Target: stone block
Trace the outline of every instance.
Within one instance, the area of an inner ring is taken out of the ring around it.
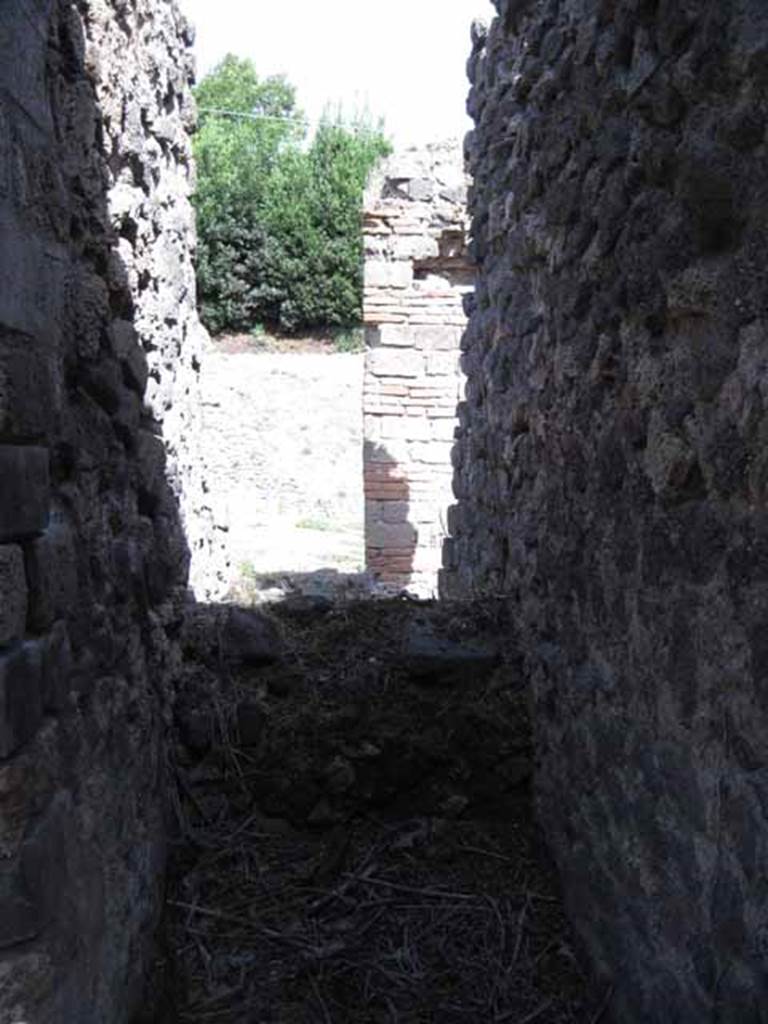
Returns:
[[[365,288],[387,288],[404,289],[410,286],[413,277],[412,264],[407,259],[397,261],[368,263],[365,267]]]
[[[368,569],[375,573],[400,574],[409,575],[413,569],[412,560],[410,557],[401,558],[392,556],[388,552],[378,557],[368,558],[367,565]]]
[[[367,327],[366,341],[369,347],[396,347],[403,348],[414,347],[416,339],[414,330],[407,325],[397,324],[382,324],[377,327]]]
[[[431,377],[436,376],[454,376],[458,373],[459,367],[459,353],[457,349],[452,351],[432,351],[427,354],[426,359],[427,375]]]
[[[463,328],[449,325],[421,325],[410,328],[412,338],[419,349],[426,351],[434,351],[459,352]]]
[[[57,398],[50,356],[42,350],[30,336],[0,328],[0,435],[8,438],[29,440],[45,436],[51,428],[57,405]]]
[[[456,541],[451,537],[447,537],[443,540],[442,551],[442,561],[443,567],[447,570],[454,570],[457,566]],[[445,593],[446,596],[449,596],[448,592],[443,590],[441,585],[441,593]]]
[[[22,638],[25,630],[28,598],[23,553],[21,548],[15,545],[5,545],[0,548],[0,648]]]
[[[143,501],[154,509],[159,502],[165,490],[166,484],[166,452],[164,444],[161,438],[147,431],[143,430],[139,432],[137,443],[137,453],[139,461],[141,496]]]
[[[381,418],[381,437],[384,444],[390,439],[401,439],[411,441],[425,441],[430,439],[431,435],[429,422],[425,417],[411,416],[386,416]]]
[[[275,622],[266,615],[254,610],[230,608],[220,632],[221,653],[226,661],[251,666],[270,664],[279,660],[282,654],[282,645],[280,635]]]
[[[465,522],[464,510],[461,505],[455,504],[450,504],[447,510],[447,530],[450,535],[455,536],[464,529]]]
[[[105,281],[97,274],[81,268],[70,285],[73,310],[76,327],[77,352],[83,360],[93,360],[98,356],[101,346],[102,338],[106,333],[110,317],[110,304],[108,288]]]
[[[437,238],[428,234],[421,235],[395,236],[392,241],[392,248],[397,258],[415,260],[434,260],[440,256],[439,245]]]
[[[397,438],[390,438],[386,442],[382,441],[380,447],[381,455],[383,461],[387,461],[396,466],[404,467],[408,465],[411,460],[410,447],[411,442]]]
[[[49,511],[49,454],[47,449],[41,447],[6,445],[0,445],[0,480],[2,484],[0,491],[0,542],[38,533],[47,526]]]
[[[50,800],[58,780],[56,776],[57,768],[56,759],[41,755],[34,744],[11,759],[0,761],[0,864],[14,858],[22,845],[30,820],[37,817]]]
[[[364,478],[369,479],[403,479],[404,472],[399,466],[396,459],[381,445],[366,440],[364,444]]]
[[[78,592],[77,560],[72,532],[67,524],[61,521],[54,521],[46,531],[26,546],[26,563],[29,592],[29,623],[32,630],[41,631],[48,629],[55,620],[71,614],[76,607]]]
[[[376,376],[416,378],[424,373],[424,358],[419,352],[407,349],[385,348],[377,348],[369,351],[366,357],[366,370]]]
[[[42,658],[39,644],[29,643],[0,654],[0,758],[9,757],[34,735],[41,721],[43,712],[42,692]]]
[[[403,643],[402,657],[404,665],[409,674],[420,681],[447,684],[468,678],[483,678],[491,674],[498,663],[500,655],[498,647],[494,641],[478,637],[469,639],[463,638],[459,641],[440,634],[430,621],[414,619],[409,625]]]
[[[381,417],[377,415],[364,415],[364,436],[367,441],[371,443],[375,443],[379,441],[381,436]]]
[[[387,176],[390,181],[397,189],[397,194],[402,194],[403,188],[410,180],[425,175],[425,156],[415,149],[408,149],[394,154],[386,166]]]
[[[141,425],[143,412],[141,400],[139,394],[132,390],[123,389],[119,408],[112,418],[112,424],[116,434],[123,442],[129,451],[134,450],[135,440]]]
[[[409,523],[396,523],[374,522],[368,524],[366,531],[366,543],[370,546],[382,548],[395,548],[410,549],[415,548],[417,541],[417,533],[414,527]]]
[[[365,503],[365,520],[367,524],[378,522],[392,524],[407,523],[413,519],[409,513],[409,502],[401,499],[376,499],[368,498]]]
[[[449,466],[451,463],[451,448],[452,446],[450,442],[438,441],[434,441],[427,442],[421,442],[413,445],[412,454],[415,461],[427,464]]]
[[[40,129],[48,132],[52,127],[50,95],[46,87],[45,76],[38,73],[38,68],[45,65],[47,31],[49,27],[50,5],[47,1],[30,9],[24,7],[4,9],[0,29],[0,86],[9,93],[17,107]],[[21,60],[17,59],[21,53],[25,57]]]
[[[84,364],[81,376],[81,384],[90,397],[110,415],[114,415],[119,409],[125,388],[122,367],[117,360],[102,358],[97,361]]]
[[[409,196],[413,201],[420,202],[429,202],[434,198],[436,189],[436,182],[431,178],[421,177],[413,179],[409,182],[407,189]]]
[[[133,324],[127,321],[117,320],[112,324],[111,333],[113,351],[123,364],[129,383],[140,395],[144,394],[149,373],[147,357]]]
[[[54,800],[52,805],[25,839],[17,857],[0,868],[0,949],[14,946],[37,936],[54,915],[61,900],[66,870],[66,859],[64,855],[65,837],[70,826],[66,795],[62,794]]]
[[[431,437],[436,440],[448,441],[453,440],[456,428],[456,423],[454,418],[433,418],[429,420],[431,427]]]
[[[36,237],[8,209],[0,209],[0,324],[9,329],[40,338],[56,339],[60,334],[64,316],[67,277],[69,272],[67,253],[64,247],[42,241]]]
[[[365,485],[365,498],[372,501],[407,501],[409,494],[409,489],[408,484],[404,481],[383,482],[379,481],[370,481],[366,480]]]
[[[409,441],[427,441],[432,437],[429,420],[424,415],[410,415],[403,418],[403,429],[405,438]]]
[[[389,524],[403,523],[408,521],[409,513],[409,506],[407,502],[399,501],[382,502],[382,513],[383,521]]]
[[[42,922],[34,901],[34,896],[25,882],[21,864],[17,862],[0,869],[0,949],[11,947],[34,938],[38,935],[42,927]]]
[[[39,642],[41,646],[42,669],[41,688],[43,707],[46,712],[58,712],[65,707],[70,688],[70,682],[73,666],[73,660],[68,630],[66,622],[60,620],[54,626],[49,635]]]

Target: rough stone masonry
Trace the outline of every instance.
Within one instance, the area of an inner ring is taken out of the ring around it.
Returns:
[[[178,654],[176,639],[187,584],[190,546],[197,560],[200,593],[216,591],[218,548],[195,455],[197,322],[191,254],[195,226],[187,197],[191,170],[187,129],[191,123],[189,31],[173,4],[138,0],[5,0],[0,11],[0,1023],[100,1024],[129,1021],[140,999],[162,896],[165,822],[163,731]]]
[[[571,913],[597,968],[613,982],[609,1013],[623,1024],[762,1024],[768,1004],[768,701],[768,446],[768,253],[768,10],[761,0],[499,0],[491,31],[476,30],[471,72],[473,256],[480,268],[475,306],[463,344],[467,389],[454,456],[456,496],[444,583],[445,591],[508,593],[515,602],[535,694],[539,755],[538,808],[564,877]],[[3,0],[0,21],[0,1024],[127,1024],[140,1000],[161,894],[164,853],[162,734],[171,696],[189,555],[218,549],[195,454],[196,324],[190,254],[188,32],[173,3],[143,0]]]
[[[499,0],[491,31],[475,29],[470,106],[477,127],[469,138],[473,250],[479,269],[476,303],[464,342],[468,397],[461,414],[446,590],[508,593],[518,609],[535,696],[539,814],[559,863],[572,916],[600,972],[612,980],[611,1014],[623,1024],[757,1024],[768,1020],[768,87],[768,7],[760,0]]]
[[[448,142],[397,153],[376,170],[366,194],[364,216],[365,281],[364,308],[366,347],[363,403],[366,564],[382,592],[408,591],[426,597],[436,593],[448,507],[451,503],[451,451],[458,401],[463,395],[463,379],[459,366],[459,344],[466,321],[463,300],[472,290],[473,271],[466,254],[466,177],[461,146]]]

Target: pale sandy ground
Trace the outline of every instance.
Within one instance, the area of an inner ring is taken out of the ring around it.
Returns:
[[[239,343],[212,343],[206,352],[203,375],[203,454],[208,464],[211,496],[218,518],[229,522],[228,546],[235,572],[310,572],[330,567],[344,573],[360,572],[364,563],[362,469],[362,354],[337,354],[326,349],[319,351],[259,352],[242,339]]]

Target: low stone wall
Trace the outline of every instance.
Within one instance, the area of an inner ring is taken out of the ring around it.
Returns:
[[[768,993],[768,701],[768,449],[768,150],[766,128],[768,21],[764,4],[749,2],[598,0],[500,0],[490,33],[475,30],[470,107],[477,126],[468,141],[472,175],[473,252],[479,265],[476,305],[464,342],[467,391],[456,452],[458,505],[451,517],[458,579],[464,592],[508,594],[513,604],[535,693],[539,815],[563,874],[570,910],[598,969],[614,986],[606,1012],[624,1024],[756,1024],[767,1019]]]
[[[407,152],[390,159],[375,176],[366,195],[364,219],[365,255],[364,315],[367,347],[364,383],[364,477],[366,508],[366,565],[384,591],[406,590],[425,596],[435,593],[445,527],[445,513],[452,500],[450,454],[463,382],[459,367],[459,343],[466,320],[462,300],[472,288],[472,270],[466,256],[466,181],[460,147],[450,143]]]
[[[189,31],[173,4],[137,0],[8,0],[0,20],[0,1024],[119,1024],[130,1020],[142,995],[162,894],[166,826],[163,730],[171,699],[189,558],[179,504],[195,550],[212,547],[199,468],[189,471],[194,452],[195,334],[189,146],[185,130],[191,122]]]

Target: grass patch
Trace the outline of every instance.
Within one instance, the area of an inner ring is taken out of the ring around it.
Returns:
[[[332,339],[336,352],[343,354],[359,353],[365,350],[365,341],[364,328],[359,327],[339,329],[333,332]]]
[[[299,519],[296,523],[296,528],[303,530],[310,530],[322,532],[334,532],[337,528],[336,523],[324,518],[310,516],[305,518]]]

